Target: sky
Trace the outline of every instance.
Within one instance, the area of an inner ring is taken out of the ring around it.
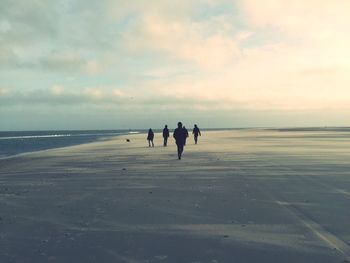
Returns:
[[[59,0],[55,1],[37,0],[0,0],[0,130],[101,129],[116,129],[161,128],[165,124],[174,127],[178,121],[182,121],[188,126],[198,125],[207,128],[232,127],[346,126],[350,125],[350,15],[350,0],[203,0]]]

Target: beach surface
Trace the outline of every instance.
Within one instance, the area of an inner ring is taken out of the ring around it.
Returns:
[[[177,160],[176,147],[171,137],[168,147],[163,147],[160,133],[155,135],[155,148],[149,148],[144,134],[120,136],[110,140],[34,153],[0,161],[0,263],[50,262],[100,262],[165,262],[184,263],[207,262],[211,263],[228,262],[338,263],[350,262],[350,135],[349,131],[242,130],[204,132],[197,146],[189,137],[182,160]]]

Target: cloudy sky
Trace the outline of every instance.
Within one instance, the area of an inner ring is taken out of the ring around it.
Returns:
[[[0,130],[70,129],[159,128],[166,123],[173,127],[179,119],[190,126],[197,122],[201,127],[314,126],[350,125],[350,0],[342,0],[151,0],[59,0],[55,1],[39,0],[0,0]]]

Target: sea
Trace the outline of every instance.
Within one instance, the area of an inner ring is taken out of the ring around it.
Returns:
[[[129,130],[82,130],[68,131],[60,130],[58,131],[0,131],[0,159],[10,158],[16,156],[32,152],[64,147],[88,143],[104,140],[108,140],[112,137],[116,136],[142,132],[143,131]]]

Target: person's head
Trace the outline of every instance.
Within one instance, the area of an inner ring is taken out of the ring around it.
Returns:
[[[183,126],[184,129],[187,127]]]
[[[197,128],[197,124],[194,124],[194,127]]]
[[[182,123],[180,122],[178,122],[178,128],[182,128]]]
[[[169,126],[165,125],[165,129],[166,128]]]
[[[152,131],[151,127],[149,130],[150,131]]]

